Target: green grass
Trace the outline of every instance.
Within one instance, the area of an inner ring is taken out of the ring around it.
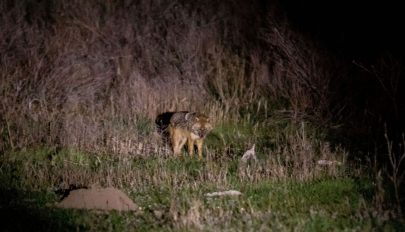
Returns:
[[[193,230],[216,231],[222,230],[243,231],[289,231],[293,230],[306,231],[363,231],[376,230],[399,231],[405,229],[398,219],[382,217],[372,204],[373,185],[369,179],[355,180],[348,175],[328,176],[324,175],[305,181],[290,178],[280,181],[264,175],[252,180],[241,178],[239,163],[232,160],[223,160],[219,162],[207,160],[201,161],[189,158],[164,158],[155,156],[143,157],[122,157],[110,155],[93,155],[71,150],[53,151],[46,148],[5,154],[0,160],[1,195],[0,200],[1,223],[9,231],[33,230],[42,231],[66,231],[79,230],[102,231],[188,231]],[[64,182],[87,186],[96,181],[103,186],[112,185],[123,190],[142,209],[138,212],[126,213],[112,212],[108,213],[80,210],[68,210],[52,207],[53,203],[60,200],[62,196],[54,191]],[[209,198],[204,195],[209,192],[225,190],[238,189],[243,195],[236,197]],[[66,176],[72,172],[77,174],[74,178]]]

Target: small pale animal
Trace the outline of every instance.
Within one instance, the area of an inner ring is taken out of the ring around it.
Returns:
[[[243,163],[247,163],[250,160],[257,161],[257,159],[255,151],[255,144],[253,144],[252,148],[246,151],[242,157],[241,160]]]
[[[194,112],[180,111],[182,112],[174,112],[170,119],[169,130],[170,141],[171,141],[173,152],[176,155],[180,155],[182,148],[187,141],[188,152],[190,156],[193,156],[194,150],[194,145],[196,145],[199,158],[200,159],[202,158],[202,154],[203,142],[206,136],[213,128],[210,119],[206,116],[200,113]]]

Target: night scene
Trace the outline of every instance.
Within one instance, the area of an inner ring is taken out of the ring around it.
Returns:
[[[405,9],[401,3],[367,1],[271,0],[0,0],[0,231],[316,231],[405,231]]]

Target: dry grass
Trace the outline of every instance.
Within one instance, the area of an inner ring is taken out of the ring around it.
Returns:
[[[325,94],[328,87],[326,71],[319,71],[319,59],[304,60],[306,54],[316,57],[322,56],[311,46],[292,46],[297,40],[303,42],[305,38],[297,34],[290,40],[288,36],[292,33],[287,24],[277,25],[270,21],[267,26],[278,30],[264,34],[269,45],[289,58],[288,66],[281,66],[277,63],[272,68],[266,63],[270,60],[279,60],[280,54],[273,53],[262,56],[244,49],[237,52],[230,47],[242,45],[244,37],[230,37],[226,31],[229,26],[243,25],[242,21],[234,20],[222,6],[216,14],[204,14],[179,1],[170,3],[143,2],[133,5],[127,3],[64,1],[52,3],[39,3],[31,6],[32,12],[27,8],[28,2],[13,3],[6,1],[0,5],[3,14],[0,23],[2,27],[1,60],[1,127],[2,135],[1,150],[43,145],[74,148],[87,151],[138,154],[143,148],[151,150],[150,144],[158,143],[152,134],[142,133],[160,112],[178,110],[195,110],[204,112],[219,122],[230,120],[239,121],[250,115],[266,120],[280,98],[287,99],[286,112],[292,112],[293,118],[298,121],[297,115],[312,116],[320,99],[327,101]],[[325,91],[318,97],[312,97],[307,83],[312,83],[310,88]],[[281,69],[293,72],[285,76]]]
[[[0,168],[3,187],[26,191],[41,191],[56,197],[53,191],[97,184],[125,189],[145,210],[144,215],[124,218],[123,227],[152,225],[158,228],[169,225],[172,230],[203,230],[253,228],[257,230],[308,229],[308,225],[319,225],[326,220],[330,228],[337,226],[343,230],[347,222],[350,228],[374,226],[381,228],[401,213],[392,213],[386,206],[371,206],[361,191],[371,191],[368,186],[357,190],[350,175],[358,171],[350,166],[346,160],[348,152],[338,146],[331,145],[325,138],[326,129],[340,118],[341,106],[330,90],[343,74],[335,71],[336,63],[316,44],[309,43],[306,37],[294,31],[285,19],[270,15],[252,20],[263,26],[252,34],[261,35],[251,39],[250,22],[243,21],[244,10],[254,10],[258,5],[241,8],[233,1],[210,3],[202,1],[195,5],[180,1],[139,1],[135,4],[125,1],[42,1],[38,3],[6,0],[0,3],[0,85],[0,151],[6,155],[0,156]],[[163,112],[178,110],[202,111],[214,119],[215,129],[207,139],[204,161],[173,159],[168,146],[155,130],[154,117]],[[231,201],[208,201],[201,196],[208,191],[226,190],[237,188],[244,193],[242,199]],[[329,193],[321,190],[335,188],[342,191],[334,199],[342,210],[333,214],[334,203],[322,205]],[[242,154],[255,143],[258,162],[243,164],[239,162]],[[402,160],[391,159],[394,171],[390,177],[397,188],[403,178],[395,179]],[[320,160],[338,161],[343,164],[320,167],[316,162]],[[301,197],[300,193],[320,183],[320,187]],[[313,195],[320,197],[309,204],[305,204],[305,199]],[[103,218],[97,218],[93,226],[105,226]],[[352,198],[361,202],[353,210],[350,205]],[[262,45],[257,48],[246,42],[248,38]],[[332,182],[332,186],[322,186],[325,179]],[[233,15],[226,8],[230,6],[239,15]],[[338,223],[324,219],[338,217]],[[396,199],[401,201],[396,188]],[[374,199],[379,205],[384,200]],[[348,211],[352,217],[345,220]],[[376,186],[383,190],[379,181]]]

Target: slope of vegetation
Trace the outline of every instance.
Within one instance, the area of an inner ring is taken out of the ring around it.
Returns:
[[[197,1],[78,1],[5,1],[0,2],[0,151],[0,221],[6,230],[41,230],[144,231],[235,230],[250,231],[297,230],[309,231],[350,230],[358,231],[379,230],[403,230],[401,186],[402,163],[405,143],[392,145],[388,134],[384,149],[376,149],[375,156],[367,156],[338,143],[349,139],[347,127],[353,127],[353,135],[365,135],[370,131],[348,120],[358,113],[349,103],[350,97],[339,93],[351,77],[343,62],[327,52],[322,46],[293,28],[277,4],[263,3],[246,4],[230,0],[217,2]],[[206,139],[205,158],[202,162],[186,156],[182,159],[173,157],[169,146],[155,128],[155,117],[163,112],[177,110],[202,111],[214,120],[215,128]],[[53,207],[69,189],[94,186],[122,188],[142,209],[131,213],[104,213],[80,210],[64,210]],[[243,194],[237,197],[209,198],[205,193],[236,189]],[[240,158],[255,143],[258,160],[243,164]],[[318,160],[337,161],[332,165],[319,165]],[[393,75],[380,80],[382,84],[395,80]],[[398,96],[393,94],[392,104],[396,105]],[[389,162],[380,164],[381,157]]]

